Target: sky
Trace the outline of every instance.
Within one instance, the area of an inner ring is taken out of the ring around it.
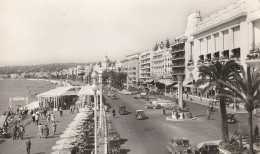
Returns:
[[[168,37],[171,43],[177,36],[184,34],[187,20],[187,14],[192,11],[196,10],[200,11],[202,18],[207,16],[239,0],[0,0],[0,66],[33,65],[42,64],[75,62],[82,63],[102,61],[106,54],[110,60],[123,60],[126,55],[144,51],[155,46],[156,43],[164,42]]]

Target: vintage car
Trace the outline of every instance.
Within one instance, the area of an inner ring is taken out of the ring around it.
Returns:
[[[132,95],[134,93],[126,89],[123,89],[121,92],[122,94],[127,95]]]
[[[118,131],[117,131],[114,129],[109,129],[108,132],[108,139],[111,140],[119,140],[120,139],[120,135],[119,135]]]
[[[119,114],[122,115],[127,114],[129,112],[126,110],[126,106],[119,106]]]
[[[108,91],[107,96],[110,97],[115,94],[112,94],[114,93],[109,92]]]
[[[205,143],[199,148],[199,152],[202,154],[219,154],[219,146],[217,144],[213,143]]]
[[[120,151],[121,149],[119,140],[109,140],[108,143],[108,154],[120,154]]]
[[[237,121],[236,117],[234,113],[227,113],[227,122],[233,123],[237,122]]]
[[[163,102],[158,105],[162,106],[160,107],[168,110],[172,110],[176,108],[177,106],[178,108],[178,104],[175,102]]]
[[[169,153],[174,154],[191,154],[192,152],[191,145],[190,147],[189,140],[181,137],[173,137],[169,143],[167,144],[167,148],[169,152]]]
[[[137,120],[142,120],[146,118],[146,117],[143,110],[136,110],[136,112],[135,116]]]
[[[147,103],[143,105],[145,106],[144,107],[147,109],[159,109],[162,107],[157,103]]]

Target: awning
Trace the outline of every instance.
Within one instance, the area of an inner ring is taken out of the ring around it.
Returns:
[[[82,86],[80,90],[77,95],[94,95],[94,92],[91,88],[91,86]],[[97,94],[100,94],[100,92],[101,91],[97,90]]]
[[[65,87],[59,87],[46,92],[42,93],[36,96],[39,97],[49,97],[60,96],[70,89],[72,88],[72,86],[69,86]]]
[[[159,79],[158,82],[165,84],[167,86],[174,84],[177,84],[177,82],[175,82],[169,79]]]
[[[154,81],[153,79],[148,79],[150,80],[146,80],[146,83],[150,83]]]
[[[192,84],[193,80],[187,80],[183,81],[183,87],[190,87]]]
[[[206,83],[197,87],[199,89],[204,89],[207,85],[208,87],[209,83]]]
[[[35,101],[31,103],[26,105],[27,106],[23,106],[30,110],[33,109],[40,107],[39,106],[39,102],[37,101]]]

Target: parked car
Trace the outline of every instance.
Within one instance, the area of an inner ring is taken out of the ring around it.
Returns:
[[[207,143],[203,144],[199,149],[199,152],[202,154],[219,154],[219,146],[217,144],[211,143]]]
[[[122,115],[127,114],[129,112],[126,110],[126,106],[119,106],[119,114]]]
[[[116,140],[114,139],[119,140],[120,139],[120,135],[119,135],[118,131],[117,131],[114,129],[109,129],[108,132],[108,140]]]
[[[120,154],[120,151],[121,149],[119,140],[109,140],[108,143],[108,154]]]
[[[115,94],[112,94],[114,93],[109,92],[108,91],[107,96],[110,97]]]
[[[190,147],[189,140],[182,137],[173,137],[169,143],[167,144],[167,148],[169,152],[169,153],[174,154],[191,154],[192,152],[191,145]]]
[[[136,110],[136,112],[135,116],[137,120],[142,120],[146,118],[146,117],[143,110]]]
[[[157,103],[147,103],[143,105],[145,106],[144,107],[147,109],[159,109],[162,107]]]
[[[227,122],[233,123],[237,122],[237,121],[236,117],[234,113],[227,113]]]
[[[134,93],[126,89],[123,89],[121,92],[122,94],[127,95],[132,95]]]

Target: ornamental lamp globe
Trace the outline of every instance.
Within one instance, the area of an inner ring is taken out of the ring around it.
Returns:
[[[93,91],[97,91],[98,89],[98,88],[97,84],[93,84],[91,87],[91,88]]]

